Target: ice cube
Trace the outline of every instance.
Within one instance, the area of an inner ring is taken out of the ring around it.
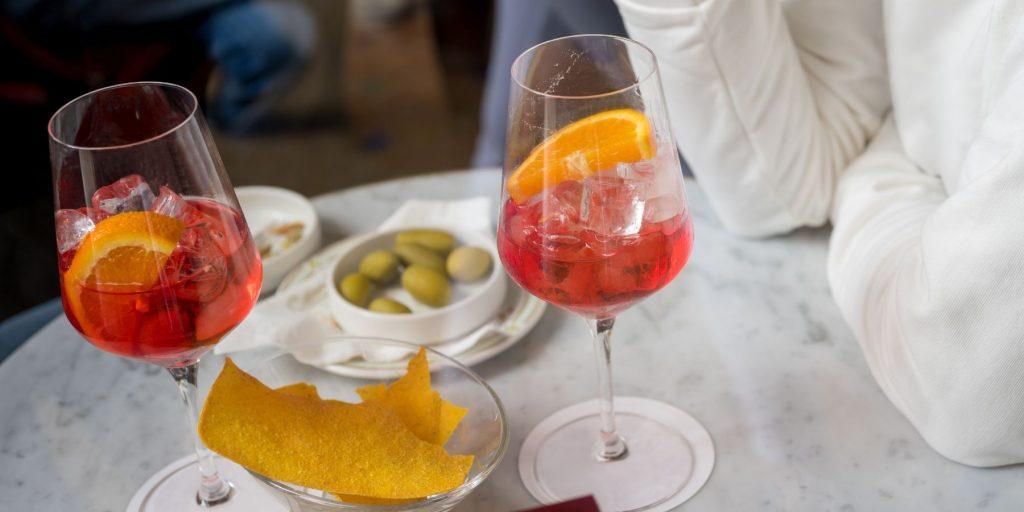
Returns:
[[[649,180],[653,178],[655,168],[651,161],[643,161],[631,163],[619,163],[616,165],[615,174],[624,181],[637,182],[641,182]]]
[[[539,212],[537,216],[538,222],[542,224],[550,220],[562,223],[578,223],[581,213],[581,207],[583,203],[584,186],[582,182],[573,180],[560,183],[550,193],[538,195],[533,206]]]
[[[95,228],[95,223],[91,217],[79,210],[69,209],[62,209],[55,212],[56,232],[56,238],[59,253],[65,253],[78,247],[84,237]]]
[[[227,284],[227,261],[217,245],[204,230],[197,228],[189,228],[184,233],[177,247],[168,260],[165,272],[167,280],[176,284],[175,293],[179,298],[190,301],[207,302],[214,300],[221,294]]]
[[[629,184],[642,200],[650,199],[682,187],[682,172],[675,158],[675,154],[666,149],[659,149],[658,153],[654,158],[638,162],[617,164],[615,174]]]
[[[685,210],[685,202],[682,197],[682,193],[673,192],[644,201],[643,219],[645,222],[652,223],[662,222],[682,214]]]
[[[559,257],[570,258],[584,248],[584,240],[581,238],[582,232],[577,229],[545,232],[541,233],[541,240],[542,246],[548,257]]]
[[[110,216],[108,213],[98,209],[90,207],[83,207],[78,209],[79,212],[86,215],[92,219],[94,223],[98,223],[103,220]]]
[[[510,216],[506,221],[507,224],[505,228],[508,235],[514,244],[522,248],[526,247],[527,245],[536,243],[537,231],[537,227],[533,224],[527,221],[524,214]]]
[[[175,218],[190,226],[196,223],[201,218],[202,214],[195,206],[166,186],[161,186],[159,195],[152,203],[149,209],[150,211]]]
[[[635,234],[639,232],[643,218],[643,203],[634,186],[613,172],[598,174],[583,182],[585,187],[581,217],[584,228],[600,236],[611,237]]]
[[[136,173],[122,178],[113,183],[97,189],[91,198],[92,207],[111,215],[129,211],[143,211],[148,209],[154,200],[154,194],[145,180]]]
[[[580,218],[581,205],[584,188],[580,181],[566,181],[553,188],[550,192],[540,195],[533,206],[535,213],[531,219],[534,224],[533,230],[536,234],[537,241],[545,251],[558,253],[577,250],[582,244],[579,236],[581,231]]]

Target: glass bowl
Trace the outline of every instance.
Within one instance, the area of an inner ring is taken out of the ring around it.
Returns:
[[[449,357],[425,347],[432,376],[432,387],[446,400],[469,410],[444,447],[451,454],[474,455],[474,462],[463,484],[447,492],[404,503],[391,505],[370,505],[341,502],[325,492],[269,478],[251,471],[253,476],[274,491],[273,495],[292,512],[321,511],[445,511],[453,508],[486,479],[497,466],[505,453],[509,442],[508,427],[504,410],[499,397],[476,373]],[[376,379],[358,379],[340,376],[300,363],[287,353],[263,355],[241,353],[231,356],[238,366],[272,388],[276,388],[299,382],[306,382],[315,385],[321,397],[355,403],[361,401],[355,390],[366,385],[393,381]],[[417,353],[421,346],[399,341],[361,336],[339,336],[310,344],[311,349],[361,352],[385,348],[404,353],[407,360]]]

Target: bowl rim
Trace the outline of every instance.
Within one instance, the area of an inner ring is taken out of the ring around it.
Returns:
[[[472,230],[462,230],[458,227],[422,224],[412,226],[365,233],[350,247],[336,257],[330,264],[330,270],[327,274],[327,293],[329,300],[342,304],[347,309],[372,319],[398,323],[412,323],[456,312],[470,302],[478,299],[488,290],[498,285],[497,281],[507,278],[499,262],[497,249],[486,234]],[[351,303],[341,295],[337,288],[337,277],[339,264],[350,254],[371,240],[415,229],[429,229],[450,230],[456,237],[466,232],[489,242],[484,248],[492,258],[491,271],[479,289],[462,299],[439,308],[422,311],[414,311],[408,314],[400,315],[371,311]]]
[[[287,188],[264,185],[251,185],[235,187],[235,193],[238,198],[239,206],[243,210],[241,196],[253,197],[258,195],[271,196],[275,199],[286,199],[301,207],[302,213],[301,221],[305,223],[303,233],[299,240],[283,251],[262,259],[264,263],[276,261],[298,249],[301,243],[309,240],[315,237],[320,229],[320,220],[314,205],[310,199],[298,192]]]
[[[501,434],[496,454],[491,462],[472,478],[467,480],[455,488],[444,493],[432,495],[411,502],[391,505],[378,505],[352,504],[313,495],[296,489],[244,467],[247,472],[268,486],[301,500],[318,505],[331,507],[338,510],[409,511],[428,505],[442,502],[454,496],[472,491],[495,470],[505,456],[510,443],[510,436],[508,420],[504,405],[499,396],[489,384],[473,370],[451,357],[429,347],[384,337],[352,335],[339,335],[317,340],[317,344],[344,340],[354,342],[358,341],[380,343],[399,346],[416,352],[422,348],[430,355],[443,360],[449,365],[457,368],[483,388],[493,400],[498,412]],[[284,352],[276,357],[288,357],[290,353]]]

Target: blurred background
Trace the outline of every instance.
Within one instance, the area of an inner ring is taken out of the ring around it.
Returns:
[[[169,81],[187,86],[199,96],[234,185],[260,184],[286,187],[311,196],[374,181],[439,171],[501,165],[510,65],[518,53],[543,40],[575,33],[625,33],[612,0],[0,0],[0,124],[7,181],[0,213],[0,320],[58,296],[51,178],[48,155],[47,120],[62,104],[85,92],[111,84],[142,80]]]

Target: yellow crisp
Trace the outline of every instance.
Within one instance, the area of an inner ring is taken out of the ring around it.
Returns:
[[[300,382],[277,388],[275,391],[279,393],[283,393],[298,396],[302,396],[310,398],[320,398],[315,386],[311,384],[303,382]]]
[[[335,497],[340,501],[347,503],[366,505],[393,505],[407,503],[417,500],[411,499],[396,499],[378,498],[341,494],[336,494]]]
[[[364,402],[371,401],[379,401],[383,399],[387,393],[388,385],[384,384],[374,384],[361,387],[356,390],[360,397]]]
[[[411,499],[445,492],[462,484],[472,464],[473,456],[448,455],[441,446],[422,441],[389,409],[373,404],[350,404],[333,400],[321,400],[293,392],[272,390],[241,370],[229,358],[209,393],[200,418],[199,434],[209,448],[250,469],[271,478],[339,494],[388,499]]]
[[[406,374],[389,386],[378,384],[363,387],[356,390],[365,403],[379,405],[393,411],[416,436],[423,440],[436,445],[443,446],[455,430],[467,412],[465,408],[455,405],[443,399],[438,392],[431,389],[431,378],[425,349],[421,348],[419,352],[408,364]]]

